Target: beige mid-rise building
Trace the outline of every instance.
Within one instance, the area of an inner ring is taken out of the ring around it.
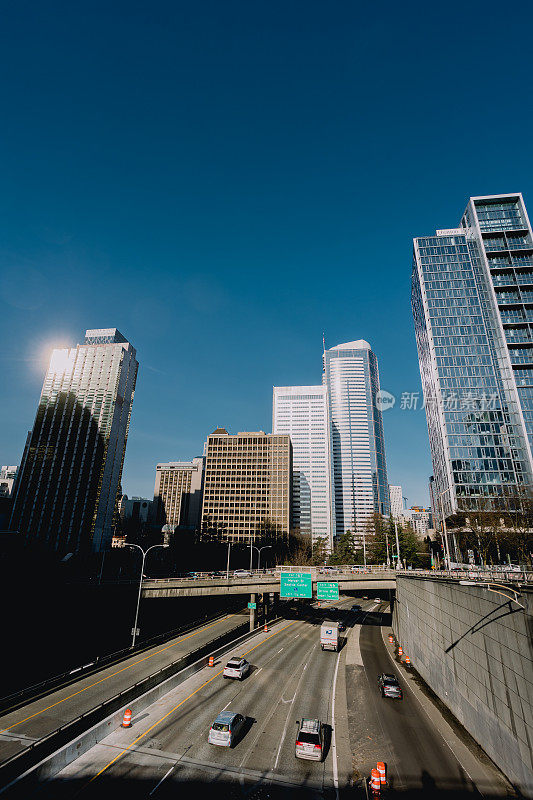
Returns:
[[[205,469],[202,517],[202,531],[209,532],[225,541],[246,543],[262,537],[265,533],[274,531],[278,537],[288,537],[290,524],[290,505],[292,462],[292,450],[290,436],[269,434],[262,432],[242,432],[230,435],[225,429],[219,428],[209,435],[205,447]]]
[[[170,462],[157,464],[154,494],[154,501],[156,505],[156,518],[158,523],[169,525],[175,528],[182,527],[192,529],[198,528],[200,522],[204,458],[195,458],[190,462]]]

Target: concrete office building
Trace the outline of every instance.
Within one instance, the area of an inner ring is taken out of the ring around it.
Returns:
[[[393,519],[399,519],[404,511],[404,503],[402,490],[402,486],[393,485],[389,485],[390,514]]]
[[[207,439],[205,447],[205,471],[202,516],[202,531],[208,532],[224,541],[247,544],[261,538],[266,533],[280,537],[288,537],[290,526],[290,507],[292,452],[290,437],[285,435],[266,434],[262,432],[242,432],[232,435],[222,428],[217,428]]]
[[[189,462],[170,462],[157,464],[154,494],[154,502],[156,506],[156,520],[158,524],[170,526],[174,530],[180,527],[186,529],[195,530],[199,528],[201,516],[204,469],[204,461],[203,457],[198,457]]]
[[[471,197],[458,228],[437,230],[436,235],[414,238],[412,304],[433,466],[432,505],[438,519],[462,511],[505,509],[533,485],[533,463],[531,453],[533,434],[533,235],[521,194]]]
[[[324,539],[330,551],[333,546],[333,514],[331,488],[331,474],[327,390],[326,386],[289,386],[273,388],[273,434],[289,434],[292,444],[292,527],[312,536],[313,542],[320,538]]]
[[[94,329],[86,332],[84,344],[74,348],[54,350],[45,379],[33,428],[29,435],[14,494],[10,528],[16,530],[29,541],[38,542],[60,553],[99,552],[110,548],[113,531],[113,519],[117,505],[138,367],[135,349],[116,329]]]
[[[153,521],[153,513],[154,501],[145,498],[134,496],[130,498],[126,495],[122,495],[119,501],[118,508],[120,517],[125,520],[132,520],[144,523],[149,523]]]
[[[423,539],[428,536],[433,529],[432,524],[431,509],[415,506],[410,508],[403,511],[400,518],[404,522],[410,524],[418,538]]]
[[[349,530],[354,532],[361,543],[363,531],[367,531],[374,511],[386,515],[390,514],[390,506],[385,454],[382,413],[376,402],[380,390],[377,359],[367,341],[359,340],[335,346],[323,352],[323,384],[327,387],[328,396],[332,469],[333,475],[333,499],[337,536]]]

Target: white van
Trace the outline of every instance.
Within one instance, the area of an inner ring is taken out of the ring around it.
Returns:
[[[338,651],[339,635],[338,622],[328,622],[323,623],[321,627],[320,637],[321,649],[324,650],[331,650]]]

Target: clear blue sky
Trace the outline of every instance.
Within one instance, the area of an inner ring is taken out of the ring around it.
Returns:
[[[0,172],[2,176],[0,258],[0,464],[18,464],[40,393],[47,349],[80,342],[87,327],[118,327],[137,348],[140,365],[123,481],[126,493],[152,496],[156,462],[200,455],[206,435],[218,425],[237,430],[271,430],[272,385],[320,383],[322,330],[328,346],[360,338],[368,339],[378,357],[382,388],[397,394],[421,391],[410,304],[412,237],[457,224],[469,195],[522,191],[532,214],[531,6],[481,3],[240,2],[23,2],[4,4],[0,29]],[[402,411],[398,406],[384,414],[389,482],[402,484],[410,504],[427,502],[427,479],[431,471],[424,411]]]

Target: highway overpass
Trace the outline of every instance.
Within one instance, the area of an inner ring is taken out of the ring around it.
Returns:
[[[230,573],[228,577],[185,577],[151,578],[142,581],[142,598],[211,596],[232,594],[236,595],[274,593],[280,594],[281,570],[271,571],[254,570],[246,575]],[[323,571],[318,568],[290,568],[285,571],[311,573],[313,597],[316,597],[317,582],[338,582],[340,591],[377,591],[395,589],[396,571],[378,566],[369,566],[366,570],[349,567],[341,567],[334,571]]]

